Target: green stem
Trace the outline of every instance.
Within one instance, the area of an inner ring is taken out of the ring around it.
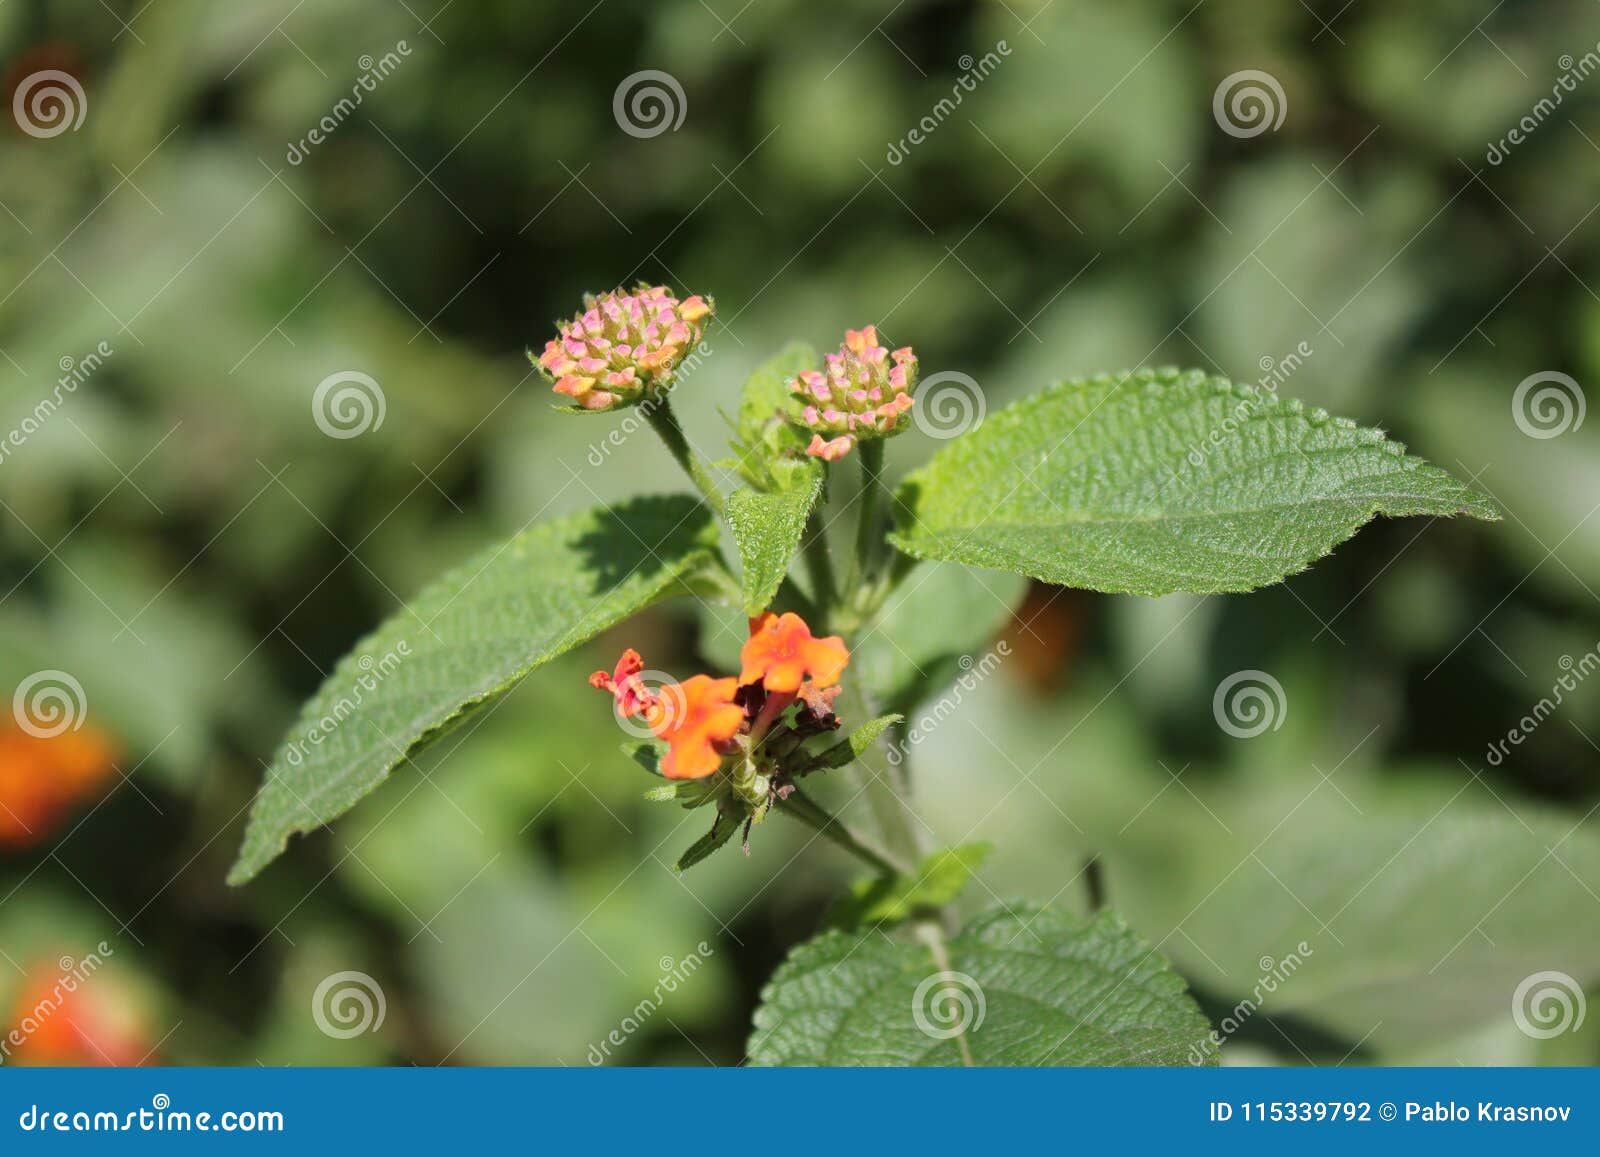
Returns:
[[[720,516],[724,510],[724,499],[701,458],[691,449],[666,395],[661,395],[658,400],[652,400],[641,407],[651,425],[666,445],[670,453],[689,476],[713,510]]]
[[[878,525],[879,499],[882,492],[882,477],[884,461],[884,443],[882,439],[870,439],[860,443],[858,450],[861,465],[862,483],[858,516],[854,567],[857,583],[869,581],[876,571],[876,563],[882,543]]]
[[[837,592],[825,528],[820,511],[820,504],[810,513],[804,536],[804,556],[811,585],[813,601],[825,622],[817,625],[819,630],[824,629],[829,612],[837,604]]]
[[[882,875],[889,876],[908,874],[906,869],[887,854],[874,848],[850,831],[847,826],[796,787],[779,806],[779,811],[809,826],[842,848],[850,852]]]

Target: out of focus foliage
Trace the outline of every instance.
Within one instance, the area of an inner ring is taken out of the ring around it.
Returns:
[[[1006,633],[1012,656],[912,753],[919,800],[940,844],[995,843],[968,895],[976,911],[998,894],[1087,911],[1085,860],[1098,854],[1108,897],[1223,1017],[1274,959],[1308,941],[1311,961],[1225,1048],[1224,1060],[1595,1062],[1593,1034],[1532,1040],[1507,1015],[1516,981],[1545,967],[1600,973],[1592,942],[1600,754],[1600,680],[1584,686],[1496,766],[1484,755],[1600,637],[1600,421],[1536,442],[1511,419],[1513,388],[1539,370],[1600,382],[1599,79],[1591,79],[1497,166],[1484,155],[1600,37],[1592,3],[1072,4],[1046,0],[602,0],[601,4],[14,0],[0,9],[7,92],[43,68],[75,76],[88,101],[82,129],[42,140],[0,124],[0,433],[13,429],[101,342],[112,352],[0,466],[0,691],[45,668],[72,672],[119,762],[104,791],[30,845],[0,848],[0,1007],[23,1001],[29,978],[109,944],[94,994],[118,993],[114,1037],[174,1063],[740,1063],[758,988],[852,879],[847,862],[784,825],[680,879],[669,867],[698,818],[641,801],[646,783],[582,676],[631,644],[681,674],[736,643],[740,611],[674,605],[551,666],[243,891],[223,885],[264,760],[335,659],[427,579],[533,520],[685,484],[645,433],[608,447],[615,418],[560,417],[523,356],[584,293],[645,277],[718,298],[709,354],[677,395],[691,439],[719,450],[745,373],[792,337],[831,347],[845,327],[874,322],[925,367],[971,374],[993,410],[1051,380],[1125,366],[1182,364],[1250,381],[1304,343],[1311,348],[1283,392],[1387,430],[1501,501],[1503,524],[1378,523],[1311,572],[1257,595],[1144,600],[1037,589]],[[1250,741],[1218,731],[1212,692],[1238,669],[1270,670],[1286,690],[1283,727]],[[1282,127],[1248,139],[1220,132],[1211,107],[1218,82],[1243,68],[1271,72],[1286,94]],[[682,127],[647,139],[620,131],[613,90],[644,68],[670,72],[687,97]],[[318,1028],[312,995],[341,970],[370,974],[387,995],[382,1028],[347,1040]],[[360,437],[331,438],[312,419],[317,384],[352,369],[382,384],[385,419]],[[1010,54],[897,165],[886,154],[1000,40]],[[409,52],[319,144],[305,141],[369,66],[404,41]],[[639,1005],[692,954],[698,969],[652,1014]],[[898,476],[938,444],[907,435],[889,453]],[[920,661],[957,673],[935,644]]]

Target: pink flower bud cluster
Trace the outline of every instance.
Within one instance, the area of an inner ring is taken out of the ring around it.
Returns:
[[[571,397],[576,405],[587,410],[609,410],[641,401],[647,393],[667,386],[682,361],[699,344],[714,304],[699,295],[679,301],[666,286],[649,286],[642,283],[631,292],[617,291],[585,298],[585,308],[568,323],[559,325],[557,339],[549,341],[536,361],[557,392]]]
[[[791,391],[803,400],[802,424],[814,434],[805,453],[832,462],[848,454],[857,441],[886,437],[896,432],[899,419],[912,408],[917,359],[909,346],[891,352],[879,344],[874,325],[860,330],[847,330],[845,342],[838,352],[825,355],[825,371],[805,370],[789,383]]]

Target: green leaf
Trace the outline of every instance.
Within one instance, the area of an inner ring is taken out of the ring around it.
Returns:
[[[861,756],[887,728],[904,721],[904,717],[898,713],[878,717],[855,729],[846,739],[823,750],[814,757],[806,767],[807,771],[838,768],[847,765]]]
[[[715,816],[712,827],[708,833],[697,840],[682,854],[676,864],[676,871],[683,872],[697,864],[725,845],[741,825],[737,819],[718,811]]]
[[[850,670],[870,691],[877,708],[907,714],[928,694],[951,682],[965,661],[969,670],[1008,622],[1026,592],[1027,580],[1004,572],[973,570],[957,564],[928,562],[915,566],[854,644]]]
[[[665,744],[658,741],[640,740],[621,745],[621,750],[634,762],[652,775],[659,776],[664,775],[659,766],[666,750]]]
[[[792,420],[798,415],[794,397],[786,384],[802,370],[815,368],[821,360],[812,348],[802,343],[791,343],[776,355],[756,368],[748,379],[742,391],[733,444],[740,472],[752,486],[762,490],[771,489],[770,464],[783,457],[798,455],[807,441]]]
[[[1047,581],[1108,592],[1153,595],[1251,590],[1302,570],[1378,514],[1499,518],[1495,504],[1381,434],[1267,391],[1192,372],[1161,370],[1066,382],[1015,404],[945,448],[903,484],[899,498],[914,515],[891,538],[911,555],[1015,571]]]
[[[852,885],[851,895],[840,903],[830,917],[830,924],[845,929],[852,929],[868,925],[893,925],[949,903],[956,899],[994,848],[989,843],[974,843],[943,849],[923,859],[915,875],[865,878]]]
[[[1042,1066],[1215,1064],[1216,1051],[1209,1041],[1210,1027],[1179,976],[1116,916],[1106,912],[1088,921],[1054,909],[1021,906],[980,916],[946,944],[941,958],[927,943],[891,940],[876,928],[853,934],[833,930],[795,950],[764,990],[748,1052],[754,1065],[898,1066],[919,1065]]]
[[[742,567],[743,606],[747,616],[757,615],[768,607],[787,574],[791,560],[799,544],[812,509],[823,488],[824,470],[819,462],[776,460],[768,464],[775,487],[766,493],[747,486],[737,489],[728,497],[726,513],[737,543]]]
[[[688,496],[642,498],[614,508],[592,510],[526,530],[443,577],[356,646],[308,703],[273,761],[253,808],[243,848],[229,878],[235,885],[249,880],[282,853],[291,834],[309,832],[339,817],[384,780],[395,766],[460,723],[470,710],[503,693],[537,667],[660,599],[681,593],[714,563],[716,530],[709,511]]]
[[[1236,784],[1167,792],[1157,803],[1135,794],[1102,821],[1110,832],[1119,824],[1140,842],[1109,855],[1108,890],[1143,928],[1183,928],[1166,948],[1227,1005],[1260,995],[1263,979],[1277,978],[1262,1011],[1311,1025],[1379,1052],[1443,1044],[1481,1026],[1506,1022],[1518,984],[1533,973],[1553,969],[1586,986],[1600,981],[1600,923],[1591,918],[1600,892],[1600,836],[1574,814],[1527,801],[1458,770],[1433,778],[1414,766],[1360,776],[1347,767],[1322,779],[1283,781],[1282,769]]]

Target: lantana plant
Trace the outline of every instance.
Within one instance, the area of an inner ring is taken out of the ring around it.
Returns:
[[[735,399],[729,456],[710,462],[688,440],[671,407],[676,388],[713,389],[690,362],[715,314],[713,299],[646,285],[591,297],[532,357],[570,413],[638,410],[684,470],[696,493],[641,498],[532,526],[443,577],[360,643],[313,697],[267,773],[231,881],[246,883],[282,853],[290,836],[330,824],[410,758],[549,661],[659,602],[681,596],[734,608],[749,627],[735,666],[677,677],[655,674],[633,648],[589,679],[636,741],[623,750],[658,783],[647,795],[709,816],[704,834],[681,854],[678,870],[695,867],[740,834],[745,852],[775,814],[803,823],[861,862],[867,874],[831,914],[829,931],[795,949],[764,992],[749,1050],[751,1063],[1215,1064],[1217,1039],[1181,979],[1119,917],[1014,902],[957,927],[951,905],[981,863],[984,846],[933,847],[909,807],[916,785],[904,718],[960,649],[984,645],[994,618],[969,612],[974,588],[989,602],[1020,598],[1025,583],[997,572],[1083,589],[1145,596],[1246,591],[1279,581],[1326,554],[1375,515],[1498,518],[1494,503],[1383,435],[1275,393],[1195,371],[1145,370],[1060,382],[972,424],[889,492],[883,477],[887,441],[919,428],[918,357],[863,325],[824,358],[793,344],[756,371]],[[823,808],[811,777],[859,776],[874,820],[871,836]],[[599,696],[587,722],[599,750],[615,732]],[[834,550],[829,527],[853,524],[853,550]],[[917,604],[923,586],[956,594]]]

